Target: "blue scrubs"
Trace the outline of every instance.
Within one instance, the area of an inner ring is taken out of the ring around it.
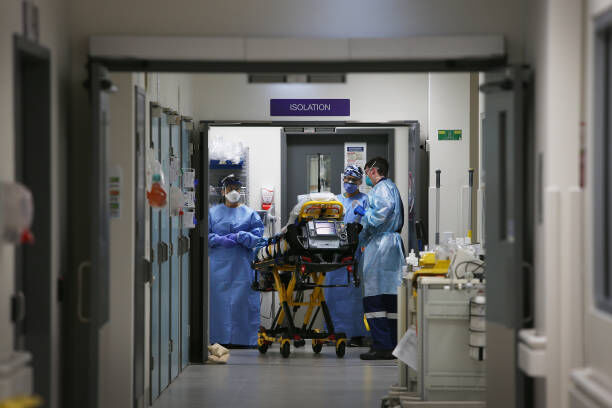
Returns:
[[[210,267],[209,289],[210,295],[210,343],[256,346],[258,329],[260,325],[260,294],[251,289],[254,273],[251,267],[255,247],[263,234],[264,226],[258,214],[251,209],[243,205],[232,209],[224,204],[219,204],[209,209],[208,221],[209,225],[208,241],[209,245]],[[225,236],[232,233],[237,234],[237,244],[230,248],[219,245],[220,237]]]
[[[362,288],[352,286],[352,276],[351,279],[351,286],[347,287],[331,288],[326,288],[324,292],[327,304],[328,305],[334,326],[336,332],[343,332],[349,337],[358,337],[367,335],[367,331],[364,324],[363,318],[364,314]],[[356,222],[357,217],[354,213],[354,208],[359,205],[367,208],[368,196],[362,193],[359,193],[354,196],[348,197],[341,195],[337,196],[337,200],[343,204],[345,213],[344,218],[345,223]],[[326,285],[347,285],[347,271],[345,267],[326,274]]]

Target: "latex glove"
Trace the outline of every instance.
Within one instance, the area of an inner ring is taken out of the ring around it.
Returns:
[[[363,206],[359,205],[360,206],[355,207],[354,212],[355,215],[364,216],[365,216],[366,212],[365,208]]]
[[[260,237],[257,236],[246,231],[239,231],[237,234],[237,238],[236,242],[241,245],[247,248],[254,248],[259,240]]]
[[[230,239],[236,243],[238,243],[237,237],[238,239],[238,234],[234,233],[231,233],[225,236]]]
[[[220,238],[219,236],[218,244],[222,247],[229,248],[233,247],[237,245],[236,241],[231,239],[227,236],[221,236]]]

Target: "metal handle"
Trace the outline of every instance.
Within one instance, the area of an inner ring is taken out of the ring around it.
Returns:
[[[82,298],[82,278],[83,272],[85,268],[91,268],[91,262],[87,261],[83,261],[79,266],[77,272],[77,314],[78,320],[82,323],[90,323],[90,318],[83,315]]]
[[[19,314],[15,316],[15,322],[21,322],[25,319],[26,315],[26,304],[25,293],[24,295],[23,291],[20,291],[15,294],[16,308],[18,313]]]

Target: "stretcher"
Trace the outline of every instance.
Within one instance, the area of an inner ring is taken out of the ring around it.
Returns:
[[[358,237],[362,226],[358,223],[345,224],[342,220],[344,208],[339,201],[308,201],[302,204],[296,221],[286,226],[282,233],[268,239],[266,244],[257,249],[255,259],[252,265],[257,274],[252,289],[260,291],[278,291],[280,306],[269,329],[261,327],[258,333],[258,349],[263,355],[273,343],[280,343],[281,355],[286,358],[290,355],[292,340],[295,347],[302,347],[310,338],[314,353],[320,353],[324,344],[334,344],[337,357],[342,359],[346,350],[346,333],[335,332],[331,315],[326,303],[323,288],[330,287],[345,287],[352,283],[359,287],[356,259],[354,255],[358,246]],[[347,273],[347,285],[324,285],[326,273]],[[323,313],[326,331],[321,331],[312,327],[320,311]],[[301,326],[293,320],[300,307],[307,307]],[[311,294],[305,294],[306,290],[312,290]]]

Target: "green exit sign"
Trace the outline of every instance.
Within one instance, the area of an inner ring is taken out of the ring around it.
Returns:
[[[461,140],[462,138],[462,130],[438,130],[438,140]]]

